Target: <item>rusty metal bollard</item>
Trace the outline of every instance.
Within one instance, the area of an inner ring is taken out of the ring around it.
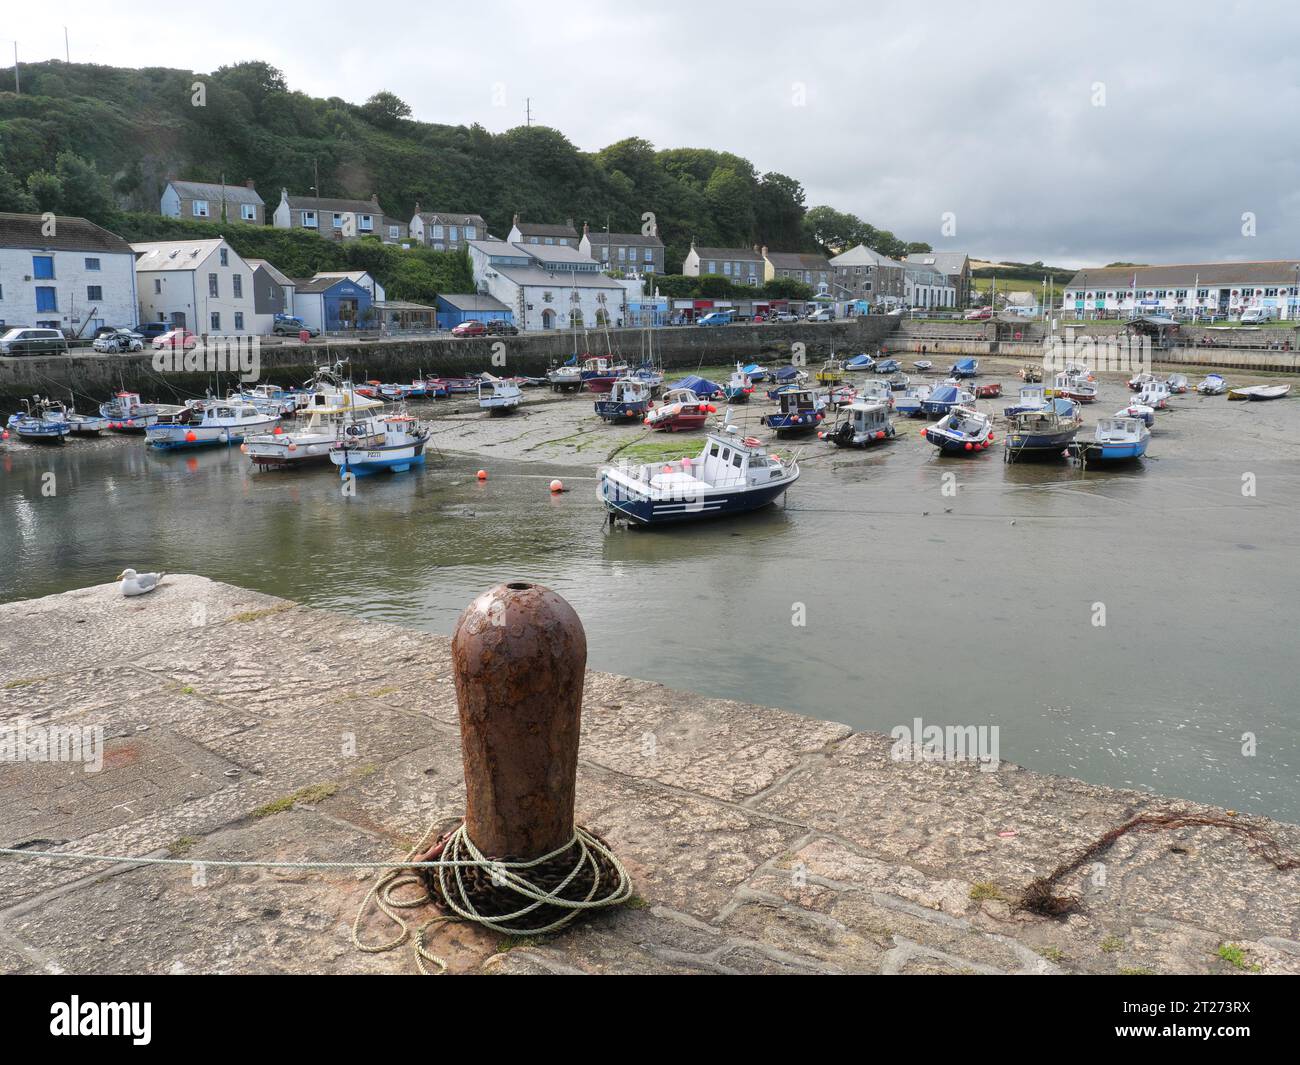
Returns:
[[[452,642],[452,658],[458,699],[466,793],[465,828],[470,840],[486,855],[529,860],[562,848],[573,837],[577,762],[587,647],[584,629],[575,611],[560,595],[542,586],[525,581],[497,585],[477,598],[462,612]]]

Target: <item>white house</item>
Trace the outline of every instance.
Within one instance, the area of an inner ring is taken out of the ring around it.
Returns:
[[[600,264],[571,245],[515,243],[495,240],[470,242],[469,251],[475,282],[480,293],[491,295],[511,309],[514,323],[522,330],[564,329],[573,326],[597,327],[606,323],[614,327],[627,320],[627,289],[621,282],[602,274]]]
[[[562,246],[576,249],[579,244],[579,237],[571,219],[562,225],[556,224],[530,223],[521,222],[519,214],[514,214],[511,229],[505,241],[512,243],[545,246]]]
[[[902,264],[904,271],[904,290],[905,305],[909,307],[932,308],[954,308],[957,304],[957,288],[951,279],[931,266],[906,261]]]
[[[40,326],[61,329],[74,336],[91,336],[100,325],[129,326],[137,323],[137,299],[134,255],[128,242],[81,217],[32,214],[0,213],[0,326]]]
[[[257,314],[254,298],[253,269],[221,238],[176,241],[135,243],[131,245],[137,256],[135,265],[141,322],[167,322],[201,334],[242,335],[268,333],[273,321],[269,314]]]
[[[1075,274],[1064,291],[1064,310],[1084,316],[1156,313],[1186,317],[1210,314],[1235,316],[1248,309],[1269,309],[1279,318],[1300,318],[1300,260],[1286,260],[1084,269]]]
[[[257,193],[251,180],[239,185],[173,180],[168,181],[160,200],[160,214],[169,217],[205,221],[218,221],[227,220],[261,225],[265,223],[265,206],[261,196]]]
[[[765,260],[758,249],[697,247],[692,240],[689,252],[683,261],[682,275],[698,277],[710,275],[724,276],[734,284],[748,284],[756,287],[763,284],[766,266]]]

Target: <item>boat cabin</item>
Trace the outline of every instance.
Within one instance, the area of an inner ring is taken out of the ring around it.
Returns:
[[[615,381],[609,394],[611,403],[642,403],[650,400],[651,386],[646,382],[633,377],[624,377]]]
[[[779,394],[778,399],[781,415],[802,415],[815,413],[821,406],[814,392],[808,389],[790,389]]]

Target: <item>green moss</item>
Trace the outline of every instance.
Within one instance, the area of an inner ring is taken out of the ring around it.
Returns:
[[[1123,967],[1118,970],[1119,975],[1133,975],[1137,976],[1156,975],[1153,970],[1143,967]]]
[[[298,803],[315,804],[335,794],[340,789],[337,783],[324,783],[305,787],[290,795],[272,801],[252,811],[251,817],[260,819],[286,811]]]
[[[195,846],[200,842],[196,837],[184,836],[167,845],[168,855],[174,858],[182,858]]]
[[[1216,953],[1219,958],[1244,971],[1260,972],[1262,966],[1248,961],[1248,950],[1237,945],[1224,943],[1220,945]]]
[[[538,936],[518,935],[510,935],[503,938],[497,946],[497,953],[501,954],[515,949],[533,947],[541,941]]]
[[[1123,949],[1124,943],[1121,938],[1114,936],[1108,936],[1100,943],[1100,950],[1105,953],[1114,953]]]
[[[1047,946],[1036,948],[1036,952],[1041,956],[1048,960],[1055,962],[1061,961],[1064,957],[1064,952],[1058,947],[1049,945]]]
[[[40,683],[48,678],[43,677],[18,678],[5,683],[2,690],[9,690],[16,689]]]
[[[1005,896],[997,885],[991,882],[977,882],[972,885],[969,895],[972,900],[1003,900]]]

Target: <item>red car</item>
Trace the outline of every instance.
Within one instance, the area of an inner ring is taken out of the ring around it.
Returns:
[[[487,334],[487,328],[481,321],[475,320],[466,320],[452,329],[452,335],[458,337],[468,337],[483,336]]]
[[[985,306],[967,312],[963,317],[967,320],[984,320],[991,319],[993,315],[993,311],[992,307]]]
[[[175,348],[180,347],[187,349],[195,347],[199,342],[198,336],[184,328],[176,328],[165,333],[156,338],[153,342],[153,349]]]

